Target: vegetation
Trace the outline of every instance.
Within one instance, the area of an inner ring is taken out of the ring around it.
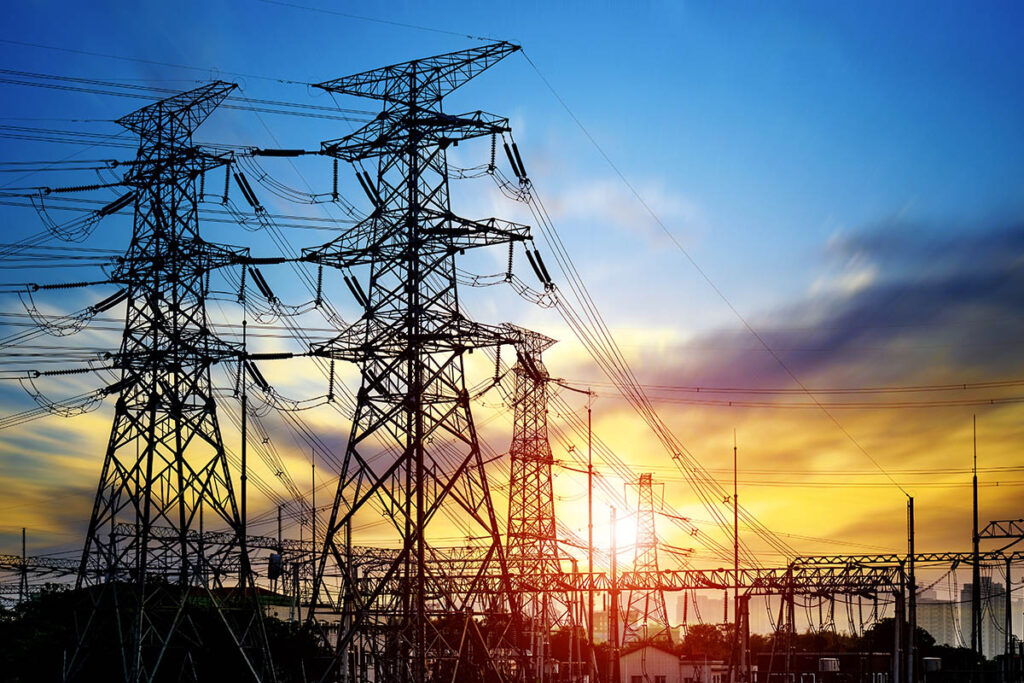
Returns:
[[[0,609],[0,668],[4,680],[13,683],[46,683],[63,680],[63,669],[74,666],[77,681],[110,681],[122,677],[125,666],[117,615],[110,609],[104,609],[104,586],[75,590],[52,586],[11,610]],[[177,616],[180,624],[164,655],[155,682],[183,680],[235,680],[240,667],[246,666],[223,622],[251,618],[253,610],[243,608],[229,597],[223,617],[207,600],[190,598],[181,612],[177,610],[180,595],[168,586],[163,586],[148,597],[167,605],[167,610],[151,609],[157,620],[163,615],[164,623],[151,622],[157,632]],[[305,680],[304,668],[327,655],[310,636],[295,625],[267,617],[264,622],[279,680],[284,683]],[[143,658],[151,663],[160,651],[154,643],[143,645]],[[87,632],[88,657],[76,657],[80,634]],[[123,605],[132,604],[129,586],[118,586]],[[121,624],[130,624],[134,615],[123,607],[119,616]],[[257,668],[262,665],[252,649]]]

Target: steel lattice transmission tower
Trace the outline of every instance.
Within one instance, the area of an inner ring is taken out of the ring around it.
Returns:
[[[671,634],[663,591],[656,588],[630,591],[627,602],[622,644],[623,648],[643,644],[662,642],[671,644]],[[652,473],[642,473],[639,479],[636,536],[633,572],[639,573],[650,573],[655,574],[659,571]]]
[[[506,556],[516,589],[517,609],[524,619],[524,639],[533,655],[534,678],[544,678],[543,668],[549,656],[549,640],[553,626],[574,626],[571,601],[567,595],[548,590],[563,572],[562,563],[563,556],[558,547],[552,478],[553,457],[548,438],[547,395],[550,378],[540,354],[556,342],[546,336],[523,330],[523,342],[517,346],[518,359],[514,369],[514,428],[510,454],[510,476]]]
[[[475,221],[457,217],[450,208],[447,147],[469,139],[510,131],[507,119],[477,111],[459,116],[442,112],[442,98],[519,48],[504,42],[394,65],[319,84],[324,90],[382,101],[382,110],[375,120],[349,136],[322,144],[323,153],[356,165],[376,165],[374,178],[364,171],[359,180],[375,207],[372,215],[324,247],[306,251],[307,260],[341,268],[364,311],[362,318],[314,353],[357,363],[362,378],[347,448],[314,582],[310,621],[320,612],[341,613],[336,664],[344,670],[350,659],[372,657],[375,680],[427,680],[456,665],[460,676],[483,676],[478,667],[499,668],[493,653],[509,656],[493,618],[492,632],[484,633],[475,617],[506,611],[510,592],[499,523],[492,502],[464,378],[463,353],[476,347],[507,343],[507,330],[473,323],[460,314],[454,257],[465,249],[526,240],[529,228],[495,219]],[[355,577],[346,570],[346,527],[359,512],[391,519],[400,549],[394,561],[380,575]],[[486,539],[482,561],[459,576],[434,559],[429,529],[437,517],[458,517],[474,537]],[[341,598],[325,584],[329,564],[341,573]]]
[[[127,307],[122,343],[112,362],[120,370],[114,419],[76,582],[94,597],[93,616],[106,609],[115,609],[123,662],[108,662],[109,667],[123,668],[126,682],[161,680],[163,675],[203,678],[190,651],[215,635],[203,632],[194,608],[198,601],[215,607],[215,620],[202,622],[226,629],[239,654],[237,664],[249,679],[262,680],[267,663],[265,637],[259,612],[243,598],[229,608],[222,580],[243,578],[250,582],[243,530],[218,422],[210,369],[214,363],[239,357],[240,350],[220,341],[211,331],[205,305],[210,270],[242,261],[245,250],[224,248],[204,241],[199,234],[196,182],[201,175],[230,161],[229,157],[210,153],[192,145],[192,133],[237,86],[219,81],[155,102],[117,121],[140,136],[138,157],[123,181],[134,192],[134,220],[131,244],[110,279],[126,287]],[[199,532],[205,519],[206,528],[227,527],[237,540],[207,553]],[[71,680],[96,641],[111,634],[89,633],[88,626],[67,674]],[[120,537],[113,532],[119,522],[133,525],[134,533]]]

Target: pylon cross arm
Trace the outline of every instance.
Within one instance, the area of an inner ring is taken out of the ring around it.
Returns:
[[[330,92],[353,95],[397,104],[426,103],[439,100],[497,62],[522,48],[517,45],[502,41],[478,47],[387,66],[320,83],[314,86]]]

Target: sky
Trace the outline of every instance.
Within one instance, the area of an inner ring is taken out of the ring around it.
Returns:
[[[967,550],[970,540],[972,416],[976,415],[982,520],[1018,518],[1024,409],[1017,401],[1024,376],[1024,157],[1021,8],[1011,3],[609,3],[442,3],[186,2],[174,3],[17,3],[0,33],[2,162],[132,157],[132,149],[92,149],[11,138],[13,125],[115,135],[114,119],[145,104],[145,100],[16,85],[24,71],[186,90],[215,77],[238,83],[242,97],[371,110],[373,103],[330,96],[307,85],[383,65],[508,39],[524,47],[447,98],[446,111],[488,111],[508,117],[535,189],[626,359],[667,425],[697,461],[730,487],[734,431],[738,445],[740,500],[753,515],[801,554],[899,550],[906,546],[906,493],[915,496],[919,550]],[[112,406],[69,419],[53,416],[0,430],[0,552],[15,552],[23,526],[36,553],[63,552],[80,545],[107,439]],[[718,566],[700,535],[723,540],[732,530],[716,526],[674,462],[555,312],[523,301],[505,287],[467,290],[466,309],[487,322],[512,321],[560,340],[544,357],[551,374],[594,389],[594,433],[636,472],[653,472],[666,510],[691,518],[698,536],[659,520],[665,542],[695,549],[693,566]],[[353,131],[354,122],[223,110],[214,113],[195,136],[199,142],[312,149]],[[533,222],[529,211],[481,180],[453,181],[452,208],[463,215]],[[304,191],[330,191],[330,161],[315,157],[264,165],[276,179]],[[323,394],[323,380],[298,362],[263,368],[281,394],[299,400]],[[311,489],[308,452],[273,415],[266,416],[273,442],[300,489]],[[555,467],[556,506],[569,527],[582,532],[584,482],[575,471]],[[586,416],[581,396],[562,391],[566,403],[550,412],[554,458],[569,462],[568,448],[585,448],[563,411]],[[491,395],[475,405],[482,436],[497,454],[507,452],[511,426],[500,397]],[[9,164],[0,180],[5,189],[99,182],[87,173],[13,173]],[[266,234],[211,223],[203,235],[269,256],[279,249]],[[42,230],[36,211],[24,206],[0,206],[7,243]],[[46,340],[52,351],[117,345],[116,326]],[[65,295],[35,297],[39,311],[67,314],[107,295],[70,289]],[[83,247],[123,250],[131,223],[120,215],[98,229]],[[313,410],[307,420],[329,444],[343,450],[348,426],[330,411]],[[0,384],[0,416],[35,406],[15,380]],[[259,189],[269,208],[284,214],[341,216],[336,207],[292,205]],[[55,400],[97,385],[92,377],[74,376],[37,387]],[[308,299],[288,270],[265,269],[281,300]],[[2,293],[3,337],[23,330],[19,297]],[[468,255],[465,267],[482,274],[504,271],[505,251]],[[453,149],[449,162],[466,167],[488,162],[484,142]],[[58,281],[65,273],[8,267],[7,283]],[[597,459],[608,485],[635,505],[636,489]],[[298,229],[288,235],[295,248],[326,242],[330,232]],[[930,388],[896,392],[803,394],[806,389]],[[333,492],[329,460],[317,472],[318,497]],[[342,174],[341,191],[356,204],[366,204],[350,175]],[[354,309],[339,279],[331,281],[342,312]],[[780,560],[743,528],[766,563]],[[596,507],[605,516],[612,499],[600,495]],[[345,367],[338,377],[354,384],[354,370]],[[517,272],[537,285],[522,261]],[[115,190],[89,195],[110,201]],[[238,438],[225,419],[226,440]],[[270,464],[261,473],[276,486]]]

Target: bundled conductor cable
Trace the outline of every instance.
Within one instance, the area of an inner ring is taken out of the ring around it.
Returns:
[[[384,207],[384,203],[375,185],[369,175],[366,171],[361,171],[356,174],[359,182],[362,188],[372,203],[378,210]]]
[[[359,304],[366,308],[369,306],[368,298],[355,278],[345,274],[343,278],[346,284]]]
[[[308,153],[304,150],[300,149],[254,149],[249,152],[254,156],[277,157],[297,157]]]
[[[502,143],[511,168],[514,174],[521,180],[524,176],[507,141]]]
[[[263,208],[256,197],[243,172],[234,173],[234,177],[245,199],[255,211],[260,212]]]
[[[518,170],[517,175],[520,179],[525,180],[527,176],[524,165],[519,152],[516,142],[513,139],[512,146],[512,151],[518,166]]]
[[[106,216],[115,213],[133,202],[137,194],[133,191],[127,193],[98,210],[98,216]]]
[[[553,282],[544,264],[539,251],[531,251],[527,246],[526,251],[528,260],[538,279],[546,286],[552,286]]]
[[[114,294],[104,299],[90,307],[89,310],[92,313],[99,313],[104,312],[112,308],[127,299],[129,294],[127,288],[123,288]]]
[[[262,295],[268,300],[273,302],[277,300],[265,279],[259,269],[255,267],[250,267],[249,270],[253,280]]]
[[[535,255],[536,263],[540,270],[543,275],[542,280],[548,285],[552,285],[553,281],[542,259],[541,255],[539,251],[535,251]]]
[[[270,392],[270,386],[256,365],[252,361],[246,360],[245,363],[246,368],[249,374],[264,392]]]

